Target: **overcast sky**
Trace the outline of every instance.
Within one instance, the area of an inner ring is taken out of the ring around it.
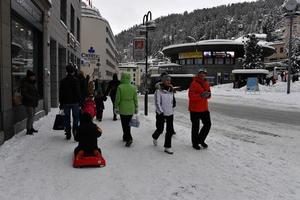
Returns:
[[[127,29],[137,24],[141,24],[144,14],[151,10],[153,19],[170,14],[175,13],[182,13],[186,11],[190,12],[196,9],[212,7],[226,4],[249,1],[256,1],[254,0],[92,0],[92,4],[99,9],[102,16],[107,19],[115,35],[119,33],[123,30]]]

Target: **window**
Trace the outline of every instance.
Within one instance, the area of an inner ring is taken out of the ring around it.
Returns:
[[[280,53],[283,53],[284,52],[284,48],[282,46],[280,49]]]
[[[224,64],[224,58],[216,58],[215,60],[215,64]]]
[[[181,59],[180,62],[181,65],[185,65],[185,60],[183,59]]]
[[[203,63],[202,59],[195,59],[195,64],[198,65],[202,65]]]
[[[66,25],[67,11],[67,1],[65,0],[61,0],[60,3],[60,18]]]
[[[188,65],[192,65],[193,63],[193,59],[186,59],[186,64]]]
[[[134,73],[133,76],[134,77],[137,75]]]
[[[77,39],[80,43],[80,21],[78,17],[77,20]]]
[[[137,69],[133,69],[134,73],[136,70]]]
[[[75,21],[74,22],[75,19],[74,18],[75,12],[73,7],[71,3],[71,11],[70,26],[71,26],[70,30],[73,35],[74,35],[74,29],[75,23],[74,25]]]
[[[30,26],[14,17],[12,17],[11,22],[11,58],[12,66],[11,70],[12,76],[12,85],[13,105],[19,105],[18,98],[20,95],[20,88],[22,80],[26,77],[27,70],[33,71],[36,75],[38,92],[41,97],[43,96],[43,80],[41,72],[42,68],[38,68],[43,60],[43,54],[41,53],[42,45],[42,34],[38,31]]]

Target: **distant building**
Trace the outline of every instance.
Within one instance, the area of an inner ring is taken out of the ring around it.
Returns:
[[[111,80],[114,73],[118,73],[117,60],[116,56],[117,54],[115,40],[115,38],[108,21],[101,16],[99,10],[96,8],[86,4],[87,3],[82,2],[81,5],[82,9],[81,22],[81,69],[87,76],[87,74],[94,79],[98,78],[101,80]]]
[[[227,83],[232,82],[232,70],[235,69],[242,68],[242,59],[244,55],[244,45],[243,41],[237,40],[226,40],[217,39],[213,40],[205,40],[193,43],[188,43],[173,45],[168,46],[163,48],[162,52],[163,52],[165,56],[170,58],[172,63],[176,63],[182,66],[179,70],[172,72],[178,74],[196,74],[199,69],[204,67],[208,71],[207,78],[211,84]],[[262,42],[260,42],[263,48],[263,58],[272,55],[275,51],[273,47],[267,45]],[[181,86],[184,89],[189,86],[185,84]],[[181,80],[185,79],[183,75]]]
[[[285,50],[286,46],[286,43],[282,41],[275,41],[277,42],[273,42],[269,44],[271,46],[275,48],[275,53],[270,56],[266,57],[265,60],[266,63],[275,62],[283,61],[287,59],[288,58],[287,54]]]
[[[141,86],[141,76],[142,74],[140,68],[137,64],[132,62],[133,63],[120,63],[118,66],[120,75],[123,72],[129,73],[131,76],[131,83],[139,87]]]

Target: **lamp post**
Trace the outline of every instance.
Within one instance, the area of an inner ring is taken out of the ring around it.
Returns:
[[[148,32],[150,31],[154,31],[156,27],[156,25],[154,21],[152,19],[152,15],[151,11],[148,11],[148,13],[144,15],[143,20],[143,24],[141,25],[140,30],[141,34],[145,34],[146,43],[145,48],[145,78],[144,82],[145,86],[145,90],[144,107],[145,110],[144,110],[146,117],[148,114],[148,82],[147,84],[148,78]]]
[[[297,10],[298,6],[298,4],[297,0],[289,0],[284,3],[284,7],[287,11],[287,13],[285,13],[285,17],[286,15],[290,20],[289,37],[289,44],[288,49],[289,47],[288,54],[288,72],[287,89],[287,94],[291,93],[290,92],[291,73],[291,68],[292,46],[292,38],[293,24],[293,20],[294,16],[298,14]]]

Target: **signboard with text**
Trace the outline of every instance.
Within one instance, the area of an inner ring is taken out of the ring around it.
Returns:
[[[133,55],[135,60],[143,60],[145,57],[145,38],[135,38],[133,41]]]
[[[179,59],[183,59],[198,58],[203,58],[203,55],[201,51],[197,51],[195,52],[187,52],[179,53]]]

